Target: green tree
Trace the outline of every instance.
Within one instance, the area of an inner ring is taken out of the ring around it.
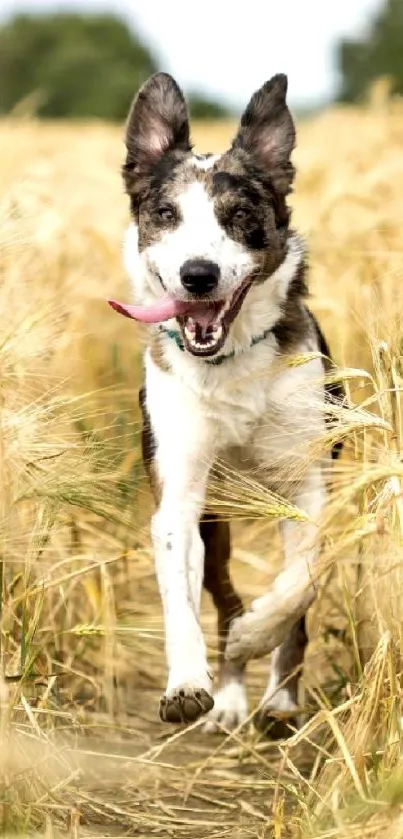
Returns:
[[[380,13],[372,20],[365,36],[359,40],[346,40],[341,42],[338,48],[338,63],[342,79],[338,98],[343,101],[355,101],[363,96],[372,82],[379,77],[388,76],[391,80],[391,90],[395,93],[403,94],[403,0],[386,0]]]
[[[94,117],[121,121],[126,117],[134,92],[157,67],[153,56],[124,22],[109,14],[83,15],[70,13],[32,16],[24,14],[18,15],[0,27],[0,113],[7,113],[32,93],[37,103],[36,111],[39,116],[60,118],[73,117]]]
[[[195,119],[208,120],[220,119],[228,116],[229,114],[228,108],[224,105],[201,95],[195,93],[189,95],[188,99],[190,116]]]

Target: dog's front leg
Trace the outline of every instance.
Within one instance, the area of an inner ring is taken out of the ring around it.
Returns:
[[[143,390],[142,405],[144,422],[143,449],[158,505],[151,527],[157,574],[164,614],[166,653],[168,666],[168,685],[160,704],[161,720],[171,722],[191,722],[214,707],[211,693],[212,681],[207,662],[205,645],[199,621],[199,611],[204,570],[204,545],[200,535],[199,522],[204,510],[207,480],[213,456],[213,449],[208,421],[203,419],[196,420],[200,412],[191,395],[150,363],[148,373],[147,400]]]
[[[189,479],[179,485],[174,481],[164,481],[160,506],[153,519],[152,532],[158,582],[163,605],[165,626],[166,652],[169,673],[166,692],[161,699],[160,714],[162,720],[170,722],[191,722],[211,709],[214,703],[211,695],[212,679],[208,668],[205,645],[199,621],[199,611],[203,577],[204,555],[204,546],[200,536],[199,521],[204,505],[205,468],[200,465],[195,487]],[[193,479],[196,470],[192,468]]]

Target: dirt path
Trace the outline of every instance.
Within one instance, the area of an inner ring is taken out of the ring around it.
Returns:
[[[138,617],[130,619],[142,629],[133,634],[130,648],[130,634],[122,638],[115,648],[118,688],[114,689],[113,708],[106,712],[83,710],[73,748],[69,740],[69,758],[78,771],[77,780],[68,789],[77,822],[75,836],[98,836],[185,837],[189,839],[215,839],[219,837],[280,837],[285,839],[284,814],[295,802],[295,797],[301,787],[301,776],[308,774],[314,754],[306,745],[290,749],[286,743],[280,745],[262,740],[251,726],[230,735],[203,735],[198,724],[190,727],[167,726],[158,720],[158,700],[164,686],[165,670],[161,616],[152,569],[137,597]],[[317,616],[325,611],[320,603],[311,620],[311,638],[306,661],[304,682],[315,686],[329,682],[328,651],[323,640],[323,624]],[[234,564],[234,570],[242,590],[250,600],[261,591],[267,574],[266,564],[248,552],[246,543]],[[250,709],[256,708],[267,681],[269,663],[266,659],[249,664],[247,681]],[[215,614],[207,597],[204,597],[202,623],[212,663],[216,666]],[[128,662],[133,669],[132,676],[127,677]],[[127,672],[125,679],[118,676],[121,671]],[[283,831],[275,830],[276,820]],[[326,621],[331,610],[325,609]]]
[[[80,782],[75,791],[77,815],[81,834],[109,836],[123,835],[190,837],[211,837],[272,836],[273,802],[280,810],[284,801],[283,785],[292,781],[292,775],[283,767],[281,783],[278,787],[282,751],[277,746],[264,743],[250,730],[227,737],[219,735],[206,737],[199,730],[177,727],[166,730],[156,719],[154,714],[158,698],[156,691],[145,691],[135,697],[132,712],[115,725],[98,715],[85,721],[85,735],[77,738],[74,760],[80,768]]]

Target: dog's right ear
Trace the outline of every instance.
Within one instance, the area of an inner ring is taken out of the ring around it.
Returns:
[[[173,149],[180,149],[186,151],[191,150],[187,106],[182,92],[173,78],[166,73],[156,73],[145,83],[134,100],[127,120],[125,141],[127,150],[126,160],[123,169],[123,175],[127,191],[132,194],[136,187],[136,182],[141,180],[160,159],[167,152]]]

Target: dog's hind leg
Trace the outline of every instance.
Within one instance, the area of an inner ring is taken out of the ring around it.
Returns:
[[[312,465],[302,485],[292,499],[298,508],[306,512],[309,518],[305,521],[286,520],[281,523],[285,553],[285,566],[275,579],[268,592],[252,602],[251,608],[231,623],[226,650],[226,656],[230,661],[245,662],[250,658],[257,658],[271,652],[285,641],[292,631],[297,621],[305,615],[316,596],[318,576],[320,572],[320,552],[318,544],[318,521],[325,503],[326,495],[321,464]]]
[[[226,660],[224,656],[228,632],[232,620],[243,612],[242,601],[234,589],[229,572],[230,550],[230,524],[211,516],[208,519],[204,518],[200,524],[200,532],[205,548],[204,586],[211,595],[217,609],[218,617],[219,671],[218,688],[214,696],[214,706],[204,727],[205,732],[212,733],[223,729],[230,730],[238,726],[247,717],[247,701],[244,683],[244,666]]]
[[[292,727],[298,727],[298,689],[307,641],[306,626],[306,619],[304,615],[295,624],[282,644],[274,650],[271,656],[270,674],[268,684],[260,706],[255,715],[253,721],[256,728],[271,739],[281,739],[290,735]]]

